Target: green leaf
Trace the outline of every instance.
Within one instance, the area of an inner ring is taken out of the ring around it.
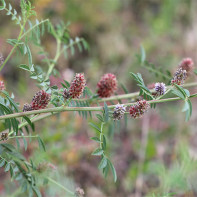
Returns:
[[[27,142],[25,138],[23,136],[23,139],[25,151],[27,150]]]
[[[103,118],[100,114],[96,114],[96,117],[102,122],[104,122]]]
[[[184,96],[185,99],[187,96],[186,92],[185,92],[184,88],[176,84],[173,84],[176,86],[177,90],[179,90]]]
[[[105,150],[106,150],[106,138],[103,134],[103,138],[102,149]]]
[[[11,164],[10,166],[10,174],[11,178],[12,178],[14,174],[14,170]]]
[[[107,163],[107,158],[105,157],[103,157],[99,164],[98,168],[101,169],[102,169],[106,167],[108,162]]]
[[[28,45],[26,45],[28,57],[29,64],[31,67],[32,63],[32,56],[31,51]]]
[[[6,6],[6,4],[4,0],[1,0],[0,9],[0,10],[4,10]]]
[[[120,84],[125,94],[128,94],[129,92],[127,88],[121,83],[122,84]]]
[[[175,88],[172,92],[173,94],[184,100],[185,99],[185,95],[180,91],[176,89]]]
[[[90,126],[96,130],[100,132],[99,133],[101,132],[100,128],[96,125],[93,123],[89,123]]]
[[[97,142],[100,142],[100,139],[97,137],[91,137],[93,138],[89,138]]]
[[[189,110],[189,104],[186,100],[182,109],[182,112],[184,112],[188,110]]]
[[[103,150],[101,148],[97,148],[92,154],[92,155],[97,156],[99,156],[103,154]]]
[[[146,53],[143,46],[141,44],[140,48],[141,54],[141,63],[143,63],[146,59]]]
[[[10,169],[10,163],[7,163],[5,167],[5,172],[9,171]]]
[[[27,116],[23,116],[23,117],[27,122],[29,124],[33,131],[35,131],[35,129],[34,125],[31,121]]]
[[[38,135],[38,141],[40,149],[46,152],[46,149],[44,143],[40,137]]]
[[[3,167],[5,163],[5,160],[3,158],[0,163],[0,167]]]
[[[117,174],[114,166],[108,158],[107,161],[110,167],[114,178],[114,182],[118,181],[117,180]]]
[[[20,68],[27,71],[30,71],[30,69],[28,65],[22,64],[18,67]]]
[[[105,122],[107,122],[109,118],[109,110],[107,105],[105,101],[104,103],[104,118]]]
[[[42,197],[42,196],[38,188],[34,186],[35,187],[32,187],[34,191],[34,193],[35,193],[37,197]]]

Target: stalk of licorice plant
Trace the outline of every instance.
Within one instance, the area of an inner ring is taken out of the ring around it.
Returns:
[[[19,33],[17,39],[8,39],[8,43],[13,47],[7,57],[0,57],[0,71],[5,67],[15,51],[17,51],[28,58],[28,63],[21,63],[17,68],[29,73],[29,77],[41,88],[38,92],[32,93],[32,100],[26,101],[27,103],[22,107],[15,101],[14,97],[5,86],[4,81],[0,81],[0,119],[4,124],[5,130],[1,132],[0,141],[0,167],[4,167],[5,172],[10,172],[11,179],[18,181],[22,189],[22,193],[28,193],[30,197],[34,194],[39,197],[41,196],[39,179],[43,179],[45,183],[50,182],[56,185],[70,195],[80,197],[85,195],[83,189],[78,188],[74,191],[67,188],[50,177],[44,174],[48,168],[53,168],[52,165],[45,163],[37,164],[32,161],[28,162],[24,156],[20,153],[20,146],[19,139],[23,139],[25,151],[28,147],[26,139],[37,140],[41,150],[48,151],[44,143],[38,134],[34,135],[28,129],[28,127],[35,131],[35,123],[44,119],[63,112],[78,112],[84,119],[88,121],[88,117],[97,119],[98,124],[90,123],[90,126],[97,132],[97,136],[90,138],[99,146],[93,151],[92,155],[100,157],[100,162],[98,167],[106,178],[110,169],[111,170],[114,181],[118,179],[116,171],[110,155],[107,149],[108,143],[105,130],[108,123],[119,121],[127,118],[134,119],[141,118],[152,108],[159,107],[158,104],[182,100],[184,104],[182,111],[186,113],[186,121],[188,121],[192,114],[192,104],[191,99],[197,97],[197,93],[191,95],[188,89],[197,86],[197,82],[185,83],[185,80],[190,76],[193,71],[193,63],[192,59],[188,58],[183,59],[172,77],[168,76],[160,71],[154,70],[145,59],[145,52],[142,47],[142,54],[138,57],[142,67],[146,68],[170,81],[167,85],[163,82],[154,82],[154,89],[149,89],[145,84],[143,79],[140,73],[130,73],[134,80],[136,81],[139,88],[139,92],[129,92],[125,86],[123,89],[126,94],[121,94],[113,95],[119,91],[118,76],[112,73],[105,73],[98,82],[93,93],[89,88],[86,80],[85,73],[76,73],[71,83],[64,81],[61,88],[50,85],[50,78],[60,57],[69,50],[72,55],[75,53],[75,44],[81,52],[82,49],[88,50],[88,46],[86,42],[83,38],[78,38],[72,39],[67,28],[69,27],[62,23],[57,26],[53,25],[49,19],[33,22],[30,18],[37,16],[30,1],[21,0],[21,14],[18,14],[11,4],[6,5],[5,1],[1,0],[0,10],[9,15],[16,24],[19,29]],[[54,57],[49,57],[42,44],[42,36],[45,34],[46,28],[48,33],[52,35],[56,41],[56,51]],[[34,65],[31,50],[32,43],[40,49],[45,58],[43,62],[48,67],[43,71],[38,73],[39,67]],[[13,140],[17,143],[18,148],[12,145]],[[26,128],[26,132],[21,128]]]

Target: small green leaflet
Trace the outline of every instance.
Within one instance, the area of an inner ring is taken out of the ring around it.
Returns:
[[[142,44],[140,47],[141,55],[141,63],[145,63],[144,62],[146,59],[146,53],[144,48]]]
[[[101,169],[105,168],[107,165],[107,158],[105,157],[103,157],[102,160],[101,160],[99,165],[98,168]]]
[[[109,110],[107,105],[105,101],[104,103],[104,118],[105,122],[108,122],[109,116]]]
[[[89,125],[100,133],[101,131],[99,127],[93,123],[89,123]]]
[[[114,182],[118,181],[117,180],[117,174],[114,166],[108,158],[107,161],[110,167],[114,178]]]
[[[92,155],[99,156],[103,154],[103,150],[101,148],[97,148],[92,154]]]
[[[40,149],[46,152],[46,149],[44,143],[40,137],[38,135],[38,141]]]

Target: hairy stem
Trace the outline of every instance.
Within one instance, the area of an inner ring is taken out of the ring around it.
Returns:
[[[100,103],[110,101],[122,99],[126,99],[137,98],[135,97],[139,96],[139,92],[134,92],[132,93],[119,95],[113,96],[106,98],[98,99],[97,97],[95,100],[91,99],[85,99],[87,98],[79,99],[74,99],[72,100],[81,101],[89,101],[93,102],[95,101]],[[183,85],[184,88],[194,87],[197,86],[197,82],[192,82],[194,83],[188,83]],[[152,94],[154,92],[156,91],[153,89],[150,90]],[[173,86],[166,86],[167,89],[169,89]]]
[[[10,118],[16,118],[25,116],[29,115],[40,114],[49,113],[49,112],[53,114],[54,113],[58,113],[68,111],[103,111],[103,107],[68,107],[63,106],[59,107],[49,108],[46,109],[36,110],[24,112],[22,112],[11,114],[0,116],[0,120],[4,120]],[[175,98],[169,98],[158,100],[152,100],[148,101],[149,104],[160,103],[169,102],[173,101],[182,100],[178,97],[173,97]],[[123,105],[127,106],[130,106],[136,104],[136,102],[134,103],[126,103]],[[116,106],[114,105],[109,105],[108,108],[110,109],[112,109]],[[194,94],[189,97],[190,98],[197,97],[197,94]]]
[[[50,75],[52,72],[56,63],[57,63],[57,61],[59,58],[61,54],[61,41],[58,37],[56,38],[57,46],[56,54],[53,60],[53,64],[52,62],[49,66],[49,68],[46,75],[45,80],[48,80]]]

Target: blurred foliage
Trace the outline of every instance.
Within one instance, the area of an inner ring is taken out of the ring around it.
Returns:
[[[96,148],[96,144],[88,138],[95,136],[83,119],[76,114],[63,113],[36,124],[36,131],[47,144],[48,154],[38,151],[37,144],[30,142],[27,151],[22,152],[28,157],[33,157],[36,163],[49,162],[59,167],[49,171],[64,185],[72,189],[77,185],[84,188],[87,197],[98,196],[104,197],[111,196],[121,197],[134,196],[139,191],[141,196],[181,196],[197,196],[196,183],[197,173],[196,156],[197,144],[197,136],[196,129],[197,113],[195,109],[189,123],[185,123],[183,114],[177,113],[181,107],[179,103],[163,104],[155,110],[148,113],[143,120],[130,120],[127,126],[122,122],[117,124],[115,133],[110,132],[113,125],[109,125],[106,130],[110,146],[111,157],[115,164],[118,175],[118,180],[115,184],[111,176],[105,180],[95,167],[99,159],[90,156],[92,151]],[[73,57],[69,54],[67,59],[60,58],[57,68],[63,78],[70,81],[75,72],[84,72],[91,87],[95,87],[101,75],[106,72],[111,72],[116,74],[119,82],[124,84],[130,92],[138,90],[135,83],[128,74],[129,72],[142,73],[145,84],[164,80],[160,78],[156,78],[154,74],[150,73],[139,64],[136,54],[140,54],[141,43],[147,52],[146,57],[156,68],[161,67],[173,72],[182,58],[187,55],[197,61],[196,16],[197,2],[193,0],[120,0],[93,0],[89,1],[73,0],[33,0],[33,4],[36,8],[39,18],[50,18],[54,25],[60,20],[71,22],[70,29],[71,35],[85,37],[90,46],[89,52],[77,53]],[[7,82],[6,87],[15,94],[20,103],[24,103],[32,97],[37,88],[28,77],[28,74],[18,69],[18,65],[22,62],[20,57],[14,56],[0,75]],[[18,33],[14,24],[4,15],[0,14],[0,52],[7,56],[11,48],[6,42],[7,37],[15,37]],[[136,183],[140,175],[139,171],[141,140],[144,126],[149,130],[144,162],[142,163],[143,187],[137,188]],[[13,182],[11,188],[5,173],[1,171],[0,196],[9,196],[18,187]],[[41,40],[49,55],[53,57],[55,49],[55,41],[49,34]],[[46,196],[64,196],[63,191],[50,186],[41,192]],[[34,62],[39,65],[44,56],[35,56]],[[51,82],[57,85],[62,81],[58,78],[51,78]],[[34,55],[39,50],[35,46],[31,48]],[[13,2],[16,8],[20,8],[18,0]],[[14,196],[24,196],[20,192]],[[118,93],[124,93],[120,87]],[[194,107],[196,109],[197,103],[193,102]],[[197,79],[194,75],[190,79]]]

